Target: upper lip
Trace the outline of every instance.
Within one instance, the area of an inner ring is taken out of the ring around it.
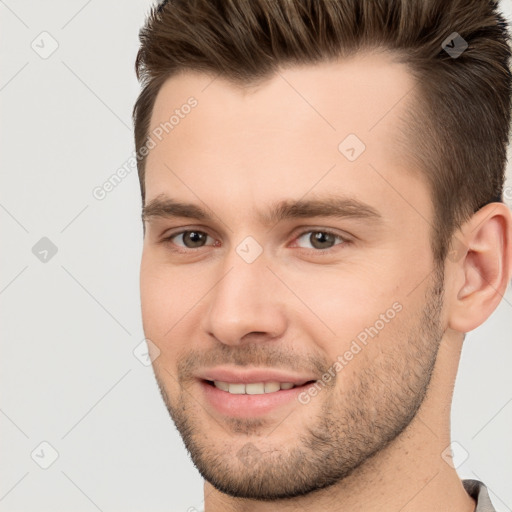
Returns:
[[[317,380],[314,376],[306,375],[300,375],[278,370],[268,369],[247,369],[243,370],[224,367],[217,367],[209,369],[205,369],[196,376],[201,379],[213,381],[219,381],[231,383],[244,383],[277,382],[289,382],[297,385],[301,385],[309,381]]]

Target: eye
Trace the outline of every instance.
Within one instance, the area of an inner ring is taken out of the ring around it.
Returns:
[[[177,252],[186,252],[191,249],[199,249],[207,245],[206,243],[209,238],[215,242],[211,245],[218,245],[213,238],[203,231],[191,229],[178,232],[171,234],[163,239],[162,242],[168,244],[178,247]],[[344,245],[350,243],[349,240],[336,233],[326,230],[311,230],[302,232],[299,236],[295,238],[296,241],[304,239],[309,243],[314,252],[327,252],[336,245]],[[340,240],[342,243],[335,244],[336,240]],[[181,239],[181,244],[176,241]]]
[[[315,252],[329,250],[335,245],[342,245],[350,242],[340,235],[327,230],[309,230],[311,231],[306,231],[299,235],[296,240],[301,240],[299,239],[305,238],[307,242],[311,244],[312,248],[318,250]],[[337,238],[343,242],[340,244],[334,244]]]
[[[163,242],[167,242],[172,243],[178,246],[186,249],[190,249],[201,248],[209,237],[207,233],[197,230],[188,230],[175,233],[165,238],[164,238]],[[174,238],[179,240],[180,236],[182,240],[182,244],[174,242]]]

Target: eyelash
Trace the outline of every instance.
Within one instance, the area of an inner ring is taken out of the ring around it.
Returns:
[[[327,249],[303,249],[309,254],[328,254],[335,250],[336,246],[344,246],[350,244],[351,240],[344,237],[335,232],[328,229],[309,229],[299,233],[295,236],[294,241],[303,237],[304,235],[312,233],[321,233],[333,236],[343,242]],[[192,228],[180,231],[173,233],[162,239],[161,243],[173,245],[180,248],[173,248],[172,250],[180,254],[185,254],[202,249],[206,246],[195,248],[183,248],[180,246],[176,246],[172,241],[175,237],[191,232],[195,232],[210,236],[209,234],[203,231]]]

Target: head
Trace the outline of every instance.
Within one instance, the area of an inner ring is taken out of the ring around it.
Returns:
[[[461,343],[465,333],[481,324],[495,309],[511,278],[510,214],[502,199],[510,116],[511,82],[507,26],[492,1],[418,1],[170,0],[149,12],[135,66],[143,87],[134,109],[135,137],[143,206],[144,248],[141,269],[141,293],[144,330],[159,355],[152,363],[165,403],[199,471],[216,488],[232,496],[266,499],[290,498],[339,483],[401,437],[422,408],[435,417],[436,396],[455,379],[456,360],[437,361],[444,342]],[[233,369],[275,368],[314,382],[284,404],[259,414],[221,410],[211,404],[207,373],[221,366]]]

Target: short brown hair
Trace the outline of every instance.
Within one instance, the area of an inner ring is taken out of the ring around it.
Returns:
[[[167,0],[158,6],[152,6],[139,35],[141,45],[136,58],[136,73],[143,86],[133,110],[136,154],[148,139],[149,125],[156,96],[164,82],[181,70],[195,70],[221,76],[235,83],[250,85],[273,76],[282,65],[310,64],[353,55],[362,50],[385,49],[406,65],[417,81],[414,107],[409,109],[403,131],[407,135],[406,154],[421,172],[428,183],[435,212],[431,241],[435,261],[445,261],[452,232],[488,202],[502,201],[511,111],[510,36],[507,23],[498,9],[498,3],[490,0]],[[441,46],[455,31],[469,46],[456,58]],[[143,205],[145,200],[144,174],[146,157],[137,160]]]

